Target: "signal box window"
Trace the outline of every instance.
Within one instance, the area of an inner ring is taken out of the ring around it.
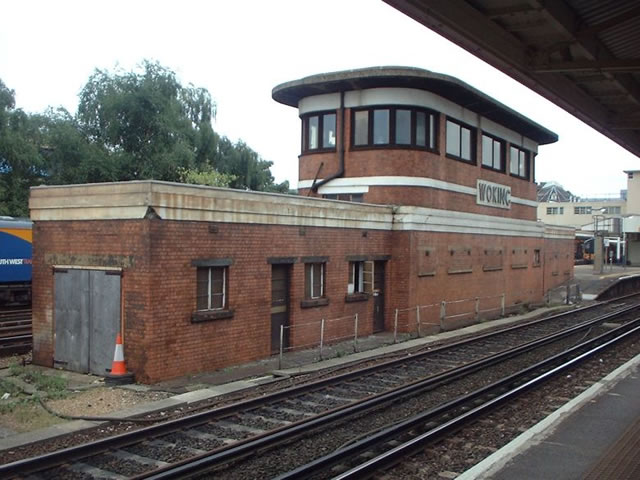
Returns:
[[[303,117],[302,122],[303,130],[302,148],[303,152],[322,151],[328,151],[335,150],[336,146],[336,113],[323,113],[321,114],[314,114]]]
[[[482,138],[482,166],[488,168],[499,171],[503,171],[503,164],[502,160],[504,148],[504,142],[487,135],[483,133]]]
[[[517,147],[511,146],[510,149],[510,175],[515,176],[525,179],[529,179],[529,156],[528,152]]]
[[[475,133],[473,129],[454,121],[447,119],[446,126],[446,154],[458,159],[471,163],[475,163],[474,152],[474,145]]]
[[[423,109],[412,107],[385,107],[354,110],[352,114],[352,146],[357,147],[390,147],[413,148],[436,150],[436,134],[437,114]]]
[[[208,310],[222,310],[227,308],[227,287],[228,267],[201,267],[197,268],[197,310],[201,311]]]

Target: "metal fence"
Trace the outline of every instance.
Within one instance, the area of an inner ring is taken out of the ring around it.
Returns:
[[[506,313],[506,293],[497,295],[450,300],[402,309],[394,308],[393,332],[362,338],[362,329],[359,325],[358,314],[329,319],[323,318],[310,322],[280,327],[279,369],[283,367],[285,352],[299,352],[296,363],[307,363],[360,351],[360,350],[398,342],[400,336],[414,338],[437,333],[476,323],[489,318],[504,317]],[[285,338],[289,340],[292,346],[284,347]],[[572,287],[570,286],[565,288],[568,294]],[[525,297],[532,292],[524,292]]]

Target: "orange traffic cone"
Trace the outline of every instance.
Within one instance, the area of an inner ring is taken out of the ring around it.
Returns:
[[[126,375],[126,365],[125,365],[123,349],[121,334],[119,332],[117,335],[114,355],[114,359],[112,365],[111,371],[111,375]]]
[[[134,375],[133,373],[128,373],[125,365],[122,341],[121,333],[117,334],[114,357],[111,370],[105,377],[105,383],[109,385],[121,385],[133,383]]]

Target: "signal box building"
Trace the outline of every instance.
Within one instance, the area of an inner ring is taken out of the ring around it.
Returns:
[[[299,195],[280,195],[151,181],[32,188],[30,204],[34,223],[33,298],[34,363],[102,375],[111,365],[116,332],[123,332],[126,365],[139,382],[154,382],[185,374],[211,370],[266,357],[280,350],[280,325],[292,327],[282,339],[286,347],[300,347],[315,342],[318,333],[301,327],[328,319],[359,315],[358,335],[393,329],[395,310],[459,299],[503,295],[507,309],[542,301],[544,292],[572,278],[573,229],[548,227],[536,221],[535,159],[538,146],[558,140],[555,134],[453,77],[411,68],[384,67],[318,75],[280,85],[273,90],[274,100],[298,109],[302,124]]]

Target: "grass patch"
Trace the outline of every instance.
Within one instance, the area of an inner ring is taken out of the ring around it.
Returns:
[[[10,374],[33,386],[39,392],[41,392],[51,399],[63,398],[68,394],[67,387],[67,380],[57,375],[48,375],[41,372],[41,371],[29,366],[12,365],[10,368]]]

